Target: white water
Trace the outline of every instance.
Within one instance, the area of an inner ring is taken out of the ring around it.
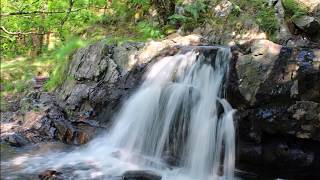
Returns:
[[[42,157],[38,156],[21,156],[7,163],[21,166],[23,172],[35,172],[53,168],[57,169],[69,165],[75,166],[81,162],[96,168],[76,171],[76,179],[88,179],[98,177],[103,177],[107,179],[120,175],[127,170],[150,169],[162,175],[163,180],[183,180],[190,179],[197,180],[234,179],[235,143],[233,119],[233,110],[227,101],[221,98],[222,81],[227,70],[230,56],[229,49],[219,48],[213,67],[206,57],[193,51],[164,58],[153,65],[145,75],[145,80],[141,86],[124,105],[115,121],[114,127],[106,134],[95,139],[84,148],[69,153],[59,152],[48,154]],[[178,165],[174,167],[169,166],[164,160],[166,155],[178,158]]]

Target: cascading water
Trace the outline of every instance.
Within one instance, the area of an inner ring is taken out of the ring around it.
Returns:
[[[145,75],[145,81],[126,103],[119,113],[114,126],[109,133],[94,140],[82,149],[67,153],[52,153],[42,157],[35,156],[29,157],[25,156],[15,159],[7,164],[18,164],[23,167],[21,171],[32,172],[50,168],[60,168],[67,165],[76,165],[80,163],[86,163],[96,167],[95,170],[85,170],[77,175],[77,179],[88,179],[101,176],[105,179],[109,179],[122,173],[127,170],[150,169],[161,174],[163,179],[170,179],[174,180],[183,179],[211,180],[218,179],[234,179],[235,143],[235,137],[233,121],[233,110],[227,101],[223,98],[223,80],[226,74],[231,51],[227,48],[219,48],[214,54],[202,53],[197,50],[192,50],[183,54],[179,54],[163,58],[154,64]],[[168,157],[175,158],[175,166],[168,165]],[[204,46],[204,51],[213,52],[210,48]]]

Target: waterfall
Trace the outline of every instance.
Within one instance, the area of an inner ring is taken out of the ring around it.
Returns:
[[[234,111],[226,100],[222,99],[222,83],[227,70],[230,56],[230,50],[226,48],[219,48],[214,60],[211,55],[207,57],[194,51],[164,58],[152,66],[145,76],[145,81],[137,91],[128,101],[124,106],[118,117],[118,121],[112,131],[110,137],[116,147],[130,153],[129,157],[122,157],[127,161],[134,161],[141,163],[141,159],[135,159],[135,154],[139,154],[155,158],[161,160],[163,153],[167,146],[175,146],[180,148],[181,157],[182,161],[180,165],[185,167],[185,172],[198,179],[207,179],[211,176],[217,175],[223,158],[223,173],[226,179],[233,179],[235,145],[233,119],[232,115]],[[170,144],[170,137],[179,137],[175,140],[175,144]],[[223,114],[219,116],[219,104],[223,110]]]
[[[66,164],[73,165],[83,162],[89,162],[101,170],[101,174],[108,175],[120,174],[127,170],[136,169],[149,169],[159,172],[163,179],[175,180],[180,179],[212,180],[219,179],[234,180],[235,142],[235,136],[233,120],[234,111],[228,102],[223,97],[224,93],[223,83],[228,70],[228,66],[230,55],[230,49],[221,47],[214,49],[205,47],[166,57],[154,63],[144,76],[144,82],[125,103],[116,117],[114,125],[107,134],[97,138],[90,143],[83,149],[67,153],[56,153],[43,158],[36,157],[28,160],[27,170],[33,170],[45,167],[58,168]],[[168,164],[168,157],[176,160],[175,165]],[[88,179],[92,176],[84,176]]]

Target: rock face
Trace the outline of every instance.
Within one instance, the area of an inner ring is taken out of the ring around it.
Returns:
[[[58,101],[59,105],[69,111],[82,114],[91,113],[98,115],[99,122],[103,124],[109,121],[114,113],[121,104],[121,99],[125,98],[139,84],[146,67],[159,56],[165,55],[165,50],[175,46],[184,45],[194,45],[200,43],[200,37],[192,35],[184,37],[177,35],[160,42],[152,41],[147,43],[144,47],[142,43],[125,43],[121,45],[108,45],[102,41],[79,50],[73,55],[70,67],[65,82],[57,92]],[[166,51],[170,54],[171,49]]]
[[[233,106],[238,109],[239,155],[239,161],[251,164],[257,163],[267,169],[273,169],[269,172],[277,172],[282,168],[281,174],[290,174],[290,171],[295,170],[310,169],[319,168],[320,159],[320,139],[320,72],[319,49],[309,49],[289,48],[278,45],[266,40],[257,40],[246,46],[240,48],[241,53],[235,53],[231,63],[229,79],[228,97]]]

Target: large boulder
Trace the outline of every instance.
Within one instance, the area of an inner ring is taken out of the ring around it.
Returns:
[[[320,167],[320,146],[320,111],[319,107],[320,103],[320,72],[319,49],[305,48],[291,48],[278,45],[266,40],[256,40],[233,51],[233,57],[230,64],[229,85],[227,91],[227,96],[232,105],[238,109],[237,115],[239,144],[238,159],[240,163],[245,163],[255,171],[254,165],[263,166],[266,172],[273,172],[275,175],[282,174],[289,177],[293,170],[299,172],[305,169],[309,169],[312,175],[312,169],[316,169]],[[313,177],[308,175],[309,171],[306,171],[306,177]]]
[[[275,63],[281,49],[281,46],[270,41],[266,40],[258,40],[253,42],[250,48],[251,53],[246,55],[240,55],[238,61],[236,65],[236,69],[239,79],[239,90],[242,95],[250,104],[254,104],[256,100],[255,96],[258,91],[261,84],[265,82],[272,72],[272,70],[275,65]]]

